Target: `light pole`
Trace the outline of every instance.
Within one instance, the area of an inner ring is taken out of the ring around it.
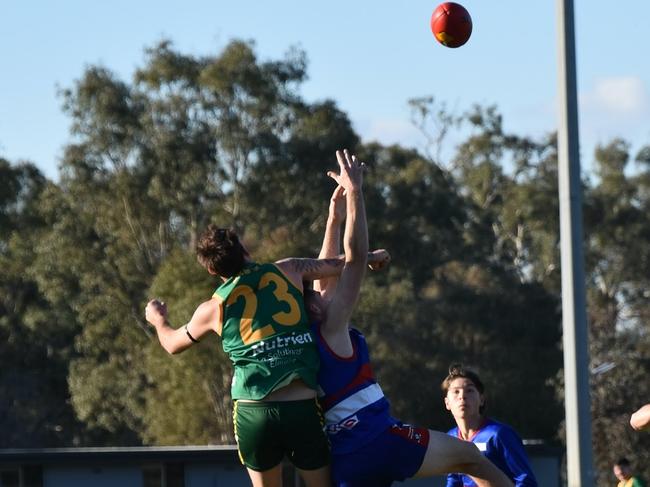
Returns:
[[[588,332],[586,314],[582,219],[582,201],[580,172],[575,50],[573,0],[557,0],[558,16],[558,55],[559,109],[558,146],[558,176],[560,215],[564,365],[567,466],[568,487],[592,487],[594,483],[591,436],[591,421],[589,384]]]

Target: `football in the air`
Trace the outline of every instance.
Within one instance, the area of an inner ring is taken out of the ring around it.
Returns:
[[[472,32],[472,20],[468,12],[462,5],[452,2],[445,2],[437,6],[432,15],[430,25],[433,33],[437,41],[446,47],[455,48],[460,47],[468,41]]]

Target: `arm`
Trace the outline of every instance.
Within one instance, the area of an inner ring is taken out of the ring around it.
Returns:
[[[328,215],[322,246],[319,254],[319,258],[330,258],[340,254],[341,224],[345,221],[346,213],[346,199],[343,186],[337,186],[330,199]],[[335,291],[339,279],[333,278],[327,278],[314,281],[314,290],[321,293],[323,298],[328,299]]]
[[[330,202],[327,221],[322,246],[319,255],[319,259],[334,258],[340,254],[341,226],[346,217],[346,198],[343,186],[337,186],[332,195]],[[375,271],[384,268],[390,261],[390,254],[384,249],[378,249],[368,253],[368,265],[371,270]],[[321,279],[314,281],[314,289],[321,294],[322,298],[329,299],[335,291],[338,280],[334,277]]]
[[[343,253],[334,257],[321,259],[309,258],[287,258],[274,262],[298,289],[303,289],[302,282],[305,280],[317,280],[330,277],[340,276],[346,262],[346,258]],[[372,270],[377,270],[382,268],[390,261],[390,257],[387,251],[383,249],[378,249],[371,252],[368,252],[366,256],[368,265]]]
[[[633,413],[630,419],[630,424],[634,430],[641,431],[650,430],[650,402]]]
[[[345,263],[345,255],[338,255],[334,257],[321,259],[307,258],[286,258],[276,262],[276,266],[288,277],[295,286],[302,290],[303,288],[302,282],[306,280],[311,281],[340,275]]]
[[[367,263],[368,245],[368,237],[366,217],[362,186],[364,165],[346,151],[342,153],[338,150],[337,154],[340,170],[340,174],[329,173],[345,190],[347,212],[343,242],[345,253],[345,264],[332,300],[328,306],[326,318],[321,325],[321,332],[330,347],[339,355],[348,356],[353,352],[348,330],[348,323],[357,302]]]
[[[339,184],[334,191],[331,198],[324,238],[318,259],[300,258],[288,258],[276,262],[276,264],[298,288],[302,289],[303,280],[313,280],[315,291],[322,291],[323,297],[329,298],[333,293],[337,283],[337,278],[341,273],[346,260],[345,255],[340,255],[340,227],[346,217],[347,196],[345,188]],[[390,260],[390,256],[386,250],[378,249],[367,254],[367,260],[369,267],[373,270],[379,270],[386,266]],[[336,152],[338,158],[340,152]]]
[[[221,307],[216,299],[212,299],[203,303],[197,308],[189,322],[184,326],[180,328],[174,328],[170,326],[167,317],[167,309],[165,304],[157,300],[152,300],[147,304],[145,312],[147,321],[156,329],[157,335],[161,345],[168,353],[173,354],[179,353],[185,350],[197,342],[210,331],[217,331],[213,324],[219,323],[221,319]]]

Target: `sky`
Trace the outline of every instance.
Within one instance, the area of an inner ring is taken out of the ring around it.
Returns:
[[[553,0],[462,0],[474,20],[470,42],[454,50],[436,43],[428,22],[437,3],[420,0],[330,0],[321,3],[302,0],[182,0],[112,0],[108,2],[81,0],[2,0],[0,14],[0,155],[13,163],[27,160],[36,164],[48,177],[56,180],[64,145],[70,142],[70,119],[63,111],[59,90],[73,87],[88,66],[101,65],[126,82],[131,82],[134,71],[145,63],[144,50],[164,39],[172,40],[174,49],[190,56],[216,56],[233,39],[253,40],[259,60],[278,60],[295,45],[307,52],[309,78],[299,90],[308,103],[331,98],[347,113],[363,140],[423,148],[425,140],[411,122],[408,99],[430,95],[453,110],[465,111],[475,104],[496,106],[503,117],[505,130],[522,136],[541,137],[557,128],[557,2]],[[594,148],[619,136],[631,143],[631,155],[650,142],[650,65],[648,61],[650,4],[647,0],[614,3],[601,0],[575,0],[575,11],[581,159],[583,166],[589,168]]]

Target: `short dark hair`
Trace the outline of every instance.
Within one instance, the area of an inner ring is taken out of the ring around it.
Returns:
[[[450,385],[455,379],[462,378],[470,380],[474,385],[480,394],[484,394],[484,386],[477,373],[467,368],[459,363],[455,363],[449,366],[447,377],[442,381],[441,388],[446,396],[449,389]],[[485,409],[485,403],[480,406],[479,411],[482,415]]]
[[[234,230],[222,228],[210,224],[199,239],[196,249],[198,262],[207,269],[223,277],[228,278],[240,273],[243,268],[248,253],[240,242],[238,237]]]
[[[630,463],[628,459],[624,457],[621,458],[614,464],[623,467],[630,467],[631,464]]]

